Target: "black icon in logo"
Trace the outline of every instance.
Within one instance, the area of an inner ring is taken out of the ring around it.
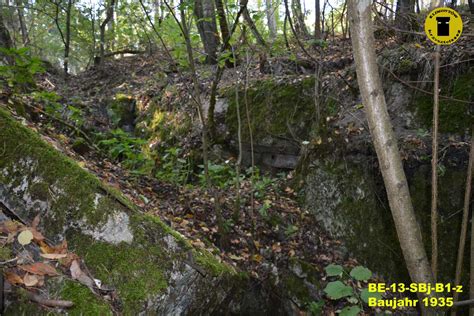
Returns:
[[[449,25],[450,17],[436,17],[437,23],[437,35],[440,36],[449,36]]]

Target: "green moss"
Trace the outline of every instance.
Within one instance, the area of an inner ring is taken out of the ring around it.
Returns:
[[[54,214],[55,222],[49,220],[46,228],[51,236],[62,232],[63,227],[67,221],[85,219],[88,224],[95,225],[105,221],[112,210],[117,208],[116,200],[124,206],[134,210],[133,205],[116,190],[103,185],[98,179],[80,168],[75,161],[57,153],[54,148],[45,145],[39,136],[33,132],[23,127],[12,119],[6,111],[0,109],[0,124],[2,128],[0,132],[0,144],[6,154],[0,158],[0,168],[9,172],[5,179],[4,183],[14,187],[19,186],[21,177],[15,176],[15,172],[22,172],[21,168],[34,168],[34,172],[25,174],[36,178],[34,182],[32,177],[27,179],[30,184],[29,190],[32,197],[44,200],[54,201],[48,211],[50,214]],[[95,205],[96,192],[103,192],[105,196],[100,199],[100,205]],[[13,139],[21,139],[20,143],[10,141]],[[31,158],[35,163],[27,162]]]
[[[32,197],[32,199],[42,200],[44,201],[49,200],[50,196],[49,189],[47,184],[43,182],[38,182],[40,183],[34,183],[30,185],[30,193]]]
[[[71,235],[70,239],[72,243],[78,246],[78,252],[83,254],[83,258],[95,277],[99,279],[106,284],[116,288],[118,296],[123,303],[123,307],[125,314],[132,314],[140,311],[148,297],[152,297],[167,288],[167,282],[162,271],[170,267],[170,263],[166,258],[162,256],[158,247],[151,244],[140,245],[138,243],[130,245],[123,242],[117,245],[113,245],[108,243],[94,241],[91,237],[82,236],[77,232]]]
[[[416,70],[417,66],[412,60],[408,59],[402,59],[399,64],[397,71],[400,74],[406,74]]]
[[[159,294],[168,287],[164,271],[174,270],[173,261],[182,262],[191,252],[196,262],[212,275],[224,275],[224,279],[230,282],[237,279],[234,269],[220,262],[207,252],[194,249],[185,238],[165,225],[158,217],[140,214],[135,206],[118,191],[103,185],[99,180],[82,169],[74,161],[55,151],[52,147],[47,145],[33,132],[22,126],[11,118],[8,113],[0,108],[0,147],[5,154],[0,155],[0,165],[1,175],[7,188],[13,189],[23,183],[26,175],[28,184],[25,189],[30,193],[31,183],[41,183],[34,191],[38,198],[49,201],[47,216],[42,222],[44,230],[48,232],[48,236],[60,236],[68,240],[69,248],[82,257],[92,274],[104,283],[117,289],[118,297],[123,303],[123,314],[137,314],[143,307],[149,297]],[[116,245],[95,240],[69,224],[85,221],[93,227],[100,226],[113,212],[126,212],[129,216],[133,239],[132,244],[122,243]],[[164,237],[169,234],[176,238],[181,249],[172,252],[166,247]],[[32,219],[36,212],[27,213],[28,210],[22,209],[26,214],[19,214]],[[11,142],[16,138],[19,142]]]
[[[104,316],[113,314],[109,305],[104,301],[93,294],[90,289],[76,282],[66,280],[60,292],[60,299],[69,300],[73,302],[74,304],[73,308],[68,309],[68,315],[99,315]]]
[[[1,247],[0,248],[0,260],[2,261],[6,261],[12,258],[12,253],[11,249],[5,246]]]
[[[251,127],[253,136],[257,141],[268,136],[277,136],[292,137],[292,133],[305,139],[308,135],[309,130],[319,127],[315,119],[316,116],[314,102],[314,78],[310,77],[302,80],[292,79],[286,79],[289,81],[264,80],[258,81],[248,88],[247,93],[248,104],[251,120]],[[232,133],[237,134],[237,113],[236,109],[237,105],[235,95],[235,88],[231,87],[222,92],[229,101],[229,107],[226,116],[226,124]],[[239,100],[240,114],[242,121],[247,125],[245,106],[245,97],[243,91],[239,91]],[[245,141],[249,141],[249,133],[248,128],[242,128],[242,136]]]
[[[119,93],[115,96],[113,100],[111,100],[109,104],[108,111],[110,117],[113,125],[117,127],[134,121],[134,115],[135,117],[134,109],[136,101],[132,96],[127,95]]]
[[[287,292],[291,296],[298,299],[298,301],[304,305],[310,303],[312,300],[309,290],[304,284],[304,280],[292,274],[288,274],[283,277],[283,283]]]
[[[473,122],[473,115],[469,111],[469,104],[445,99],[440,99],[439,106],[439,121],[440,131],[453,133],[464,134],[465,130],[471,126]],[[474,70],[471,71],[458,77],[451,86],[446,82],[441,82],[442,94],[457,99],[467,101],[472,101],[474,94],[472,87],[474,86]],[[429,95],[418,95],[412,103],[418,117],[425,128],[432,128],[433,97]]]

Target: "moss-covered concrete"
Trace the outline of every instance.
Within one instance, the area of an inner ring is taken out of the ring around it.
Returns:
[[[382,272],[389,277],[406,277],[406,272],[402,265],[400,270],[400,250],[396,237],[390,211],[386,203],[383,188],[377,180],[377,171],[370,166],[365,157],[360,156],[340,161],[330,161],[320,160],[313,162],[311,167],[307,169],[307,174],[305,186],[305,205],[314,214],[321,224],[334,238],[342,240],[344,245],[357,259],[362,261],[374,271]]]
[[[4,110],[0,110],[0,201],[12,209],[25,221],[31,221],[36,215],[41,214],[41,231],[56,242],[66,238],[70,249],[81,257],[94,277],[99,279],[107,286],[115,289],[117,294],[118,310],[126,315],[135,315],[143,311],[161,313],[186,313],[192,311],[199,314],[209,308],[216,308],[228,291],[239,285],[244,286],[243,279],[235,270],[220,262],[212,255],[203,250],[194,249],[183,237],[168,227],[157,217],[143,214],[119,192],[106,186],[71,160],[46,143],[36,134],[16,121]],[[72,284],[65,284],[63,290],[58,293],[58,298],[68,297],[81,309],[84,303],[92,299],[89,292]],[[105,311],[108,305],[96,300],[92,300],[98,309]]]
[[[469,109],[470,104],[448,99],[441,98],[439,104],[439,124],[441,132],[445,132],[463,134],[474,122],[473,113]],[[474,69],[471,69],[470,71],[457,77],[452,83],[446,78],[441,78],[441,85],[442,89],[440,94],[449,96],[454,99],[466,101],[474,101]],[[433,97],[425,94],[418,94],[412,101],[411,107],[416,114],[424,128],[431,128],[432,124],[433,102]]]
[[[135,110],[136,104],[136,100],[132,96],[119,93],[110,102],[108,108],[108,112],[112,125],[115,127],[133,126],[136,116]]]
[[[242,136],[244,142],[249,142],[250,139],[245,106],[247,100],[249,115],[251,119],[251,128],[254,139],[258,142],[267,137],[286,137],[292,139],[294,135],[306,140],[311,131],[316,131],[321,127],[316,118],[316,110],[314,94],[314,87],[315,81],[314,77],[308,77],[303,79],[299,78],[287,78],[279,80],[271,79],[260,80],[251,84],[247,90],[246,97],[242,90],[239,90],[239,101],[240,115],[243,123]],[[235,95],[235,87],[230,87],[221,92],[227,98],[229,105],[226,116],[226,124],[229,130],[232,135],[237,135],[237,105]],[[321,113],[325,112],[327,107],[319,105]]]

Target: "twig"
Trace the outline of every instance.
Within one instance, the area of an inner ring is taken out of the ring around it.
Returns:
[[[0,262],[0,265],[6,265],[10,263],[14,262],[18,260],[18,257],[16,257],[12,259],[6,261]]]
[[[50,114],[38,107],[32,105],[28,105],[31,107],[42,114],[43,114],[48,117],[72,129],[81,135],[93,148],[99,152],[103,151],[95,145],[93,141],[89,138],[87,134],[79,128],[55,116]]]
[[[417,87],[405,81],[393,73],[391,70],[384,66],[382,66],[384,70],[388,71],[393,77],[403,84],[411,88],[421,92],[429,95],[433,95],[433,92],[428,91]],[[474,102],[458,99],[442,95],[438,95],[440,99],[449,100],[462,103],[469,104],[474,104]]]
[[[28,291],[26,291],[26,295],[30,300],[39,304],[51,307],[68,308],[72,307],[75,304],[71,301],[61,300],[56,300],[44,298],[39,295],[33,293]]]

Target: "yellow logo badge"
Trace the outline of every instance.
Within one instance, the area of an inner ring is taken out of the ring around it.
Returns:
[[[451,8],[445,7],[435,9],[429,13],[425,21],[424,29],[429,39],[434,43],[438,45],[450,45],[457,41],[462,34],[463,26],[462,20],[460,14]]]

